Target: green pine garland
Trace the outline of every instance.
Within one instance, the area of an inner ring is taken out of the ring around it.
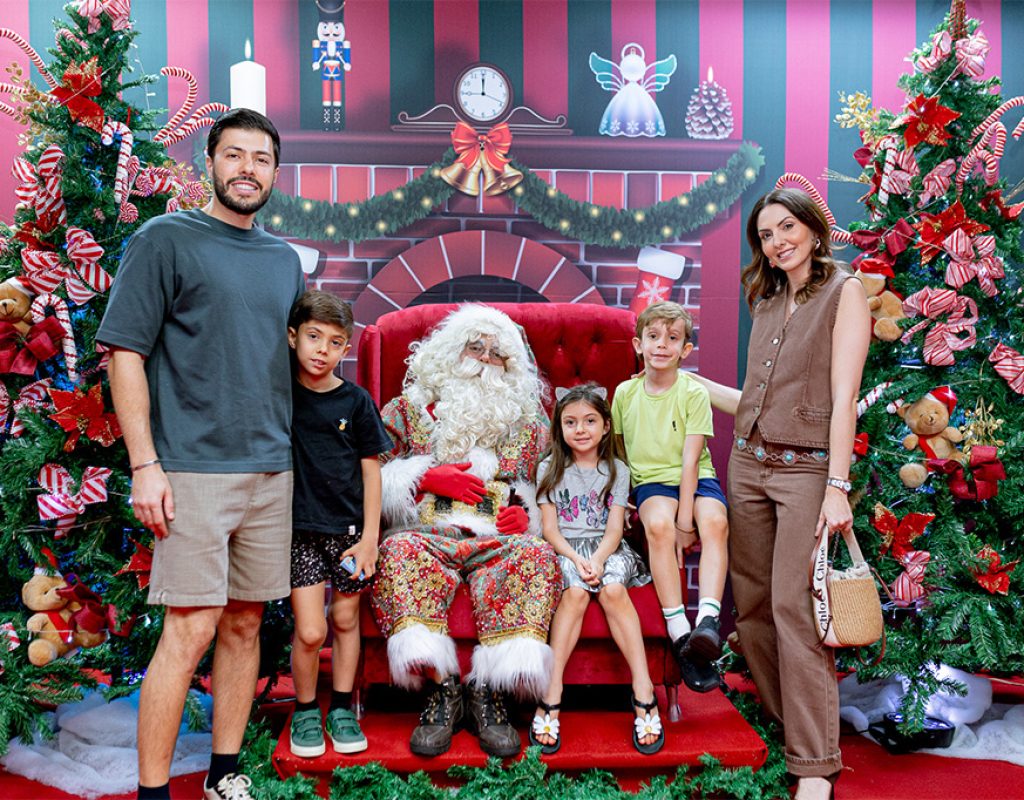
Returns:
[[[756,179],[765,162],[759,147],[745,141],[722,169],[716,170],[709,179],[686,194],[639,209],[620,209],[575,201],[538,177],[526,166],[514,161],[513,165],[525,175],[523,181],[510,192],[517,204],[545,227],[588,244],[620,248],[648,246],[672,240],[707,223],[731,206]],[[360,202],[335,204],[275,192],[260,214],[260,220],[278,233],[306,240],[359,242],[392,234],[427,216],[436,207],[441,206],[456,190],[441,178],[441,170],[455,161],[455,151],[450,149],[441,160],[429,166],[424,173],[403,186]]]
[[[723,767],[719,761],[707,753],[700,758],[700,771],[681,765],[671,781],[665,776],[655,776],[635,794],[621,790],[613,774],[604,770],[590,770],[576,778],[550,770],[539,758],[539,748],[529,748],[523,758],[503,767],[500,759],[490,758],[485,767],[453,766],[446,775],[461,782],[456,789],[435,786],[424,771],[402,776],[376,763],[333,770],[330,781],[330,800],[479,800],[484,797],[499,800],[626,800],[685,800],[696,797],[727,797],[739,800],[778,800],[788,797],[784,752],[778,727],[766,719],[758,702],[751,695],[730,689],[726,694],[769,747],[766,762],[760,769]],[[241,768],[253,781],[252,794],[259,800],[316,800],[317,779],[299,775],[282,780],[271,763],[276,740],[265,722],[250,724],[242,751]]]

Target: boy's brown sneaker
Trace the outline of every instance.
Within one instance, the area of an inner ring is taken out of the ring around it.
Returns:
[[[434,688],[420,717],[420,724],[414,729],[410,741],[410,749],[415,754],[425,756],[437,756],[447,751],[450,747],[454,733],[461,727],[465,715],[462,689],[457,676],[450,676]]]

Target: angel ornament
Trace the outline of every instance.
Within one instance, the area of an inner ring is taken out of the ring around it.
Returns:
[[[590,67],[602,88],[615,92],[602,117],[598,134],[611,136],[646,137],[665,136],[666,132],[663,117],[652,95],[664,89],[677,67],[677,60],[674,54],[647,66],[643,49],[638,43],[629,43],[621,50],[621,59],[618,65],[591,52],[589,62]]]

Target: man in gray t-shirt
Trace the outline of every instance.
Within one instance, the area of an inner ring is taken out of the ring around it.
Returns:
[[[169,768],[187,690],[200,658],[217,635],[211,686],[214,694],[213,752],[204,797],[249,799],[248,778],[237,771],[238,756],[254,692],[259,660],[258,637],[264,601],[288,596],[291,527],[290,372],[286,331],[288,310],[305,289],[297,255],[286,243],[252,226],[256,212],[266,203],[277,177],[280,141],[272,122],[255,112],[239,108],[221,117],[209,131],[206,163],[216,197],[204,209],[163,215],[143,225],[128,244],[96,339],[112,348],[108,371],[112,396],[131,463],[133,508],[136,518],[156,535],[148,602],[167,607],[161,639],[143,681],[139,709],[139,798],[168,798]]]

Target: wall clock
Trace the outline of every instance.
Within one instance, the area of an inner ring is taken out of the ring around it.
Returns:
[[[513,96],[511,81],[503,71],[491,64],[479,62],[471,65],[462,70],[456,79],[453,92],[453,102],[456,110],[459,115],[477,123],[487,123],[496,121],[511,108]]]

